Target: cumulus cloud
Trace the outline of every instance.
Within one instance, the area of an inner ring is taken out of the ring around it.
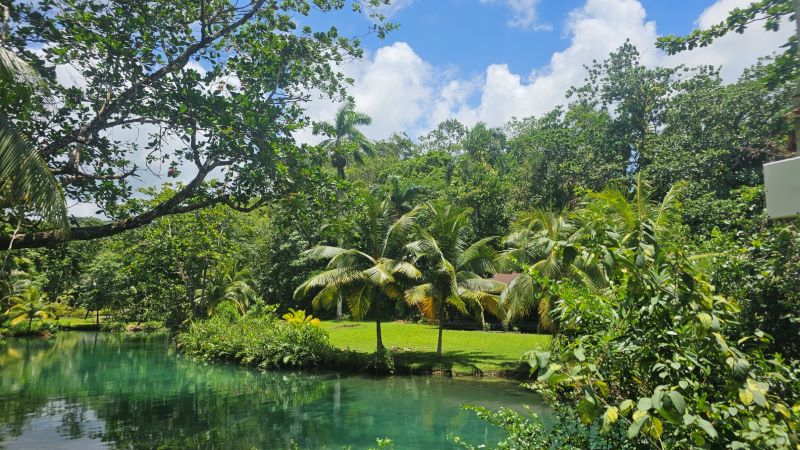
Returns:
[[[346,75],[356,80],[349,92],[354,98],[358,111],[368,114],[373,120],[372,124],[364,129],[365,134],[373,139],[384,138],[397,131],[405,130],[411,133],[418,133],[426,124],[421,122],[431,111],[435,85],[435,73],[431,65],[424,61],[407,43],[398,42],[381,48],[376,53],[340,68]],[[327,99],[323,98],[310,102],[308,112],[313,120],[332,121],[341,104],[334,104]],[[297,133],[296,138],[302,142],[311,143],[319,142],[320,137],[311,135],[311,131],[307,129]]]
[[[458,79],[426,62],[406,43],[398,43],[380,49],[370,58],[345,71],[356,80],[353,92],[358,109],[372,116],[375,123],[367,130],[371,138],[383,138],[395,131],[405,131],[414,136],[448,118],[456,118],[470,125],[482,121],[494,126],[502,125],[513,117],[523,117],[541,114],[564,102],[567,89],[582,82],[586,76],[585,65],[604,58],[628,39],[640,50],[645,65],[709,64],[722,67],[722,77],[727,82],[734,82],[744,69],[761,57],[776,51],[793,30],[790,23],[777,33],[764,30],[755,24],[742,34],[731,33],[708,47],[667,57],[654,46],[658,35],[655,21],[648,20],[645,9],[638,0],[587,0],[584,5],[570,12],[562,29],[570,42],[567,48],[552,55],[547,65],[531,68],[529,73],[515,73],[505,64],[491,64],[478,78]],[[722,21],[731,9],[747,5],[750,0],[718,0],[697,18],[695,26],[707,27]],[[520,23],[535,23],[537,0],[501,0],[514,10],[527,14],[519,17]],[[325,121],[335,113],[335,107],[329,109]],[[480,0],[485,3],[492,3],[500,0]]]
[[[750,66],[760,57],[766,56],[783,45],[794,31],[794,23],[786,19],[784,24],[778,32],[764,31],[760,22],[754,23],[741,34],[733,32],[717,40],[709,47],[699,48],[667,57],[663,60],[668,64],[707,65],[721,66],[721,74],[724,80],[731,82],[736,80],[741,74],[744,69]],[[707,28],[723,21],[731,10],[748,6],[752,0],[719,0],[704,11],[695,22],[695,26],[702,28]]]
[[[540,0],[479,0],[484,4],[504,3],[512,12],[512,17],[507,21],[507,25],[511,27],[526,29],[532,29],[536,31],[543,30],[552,30],[552,25],[545,23],[538,23],[538,18],[537,7]]]

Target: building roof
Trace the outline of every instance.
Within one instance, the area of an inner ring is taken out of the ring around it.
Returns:
[[[495,281],[498,281],[503,283],[508,284],[518,277],[521,274],[517,273],[496,273],[491,279]]]

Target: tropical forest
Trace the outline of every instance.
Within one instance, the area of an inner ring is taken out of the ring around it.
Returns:
[[[0,448],[17,449],[687,449],[800,449],[800,2],[786,0],[49,0],[0,0]]]

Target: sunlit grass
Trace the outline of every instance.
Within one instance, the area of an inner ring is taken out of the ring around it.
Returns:
[[[436,358],[437,328],[429,325],[397,322],[382,323],[382,333],[384,345],[397,352],[397,362],[414,370],[424,371],[433,370],[449,371],[458,374],[471,374],[477,371],[487,374],[502,372],[511,372],[519,369],[521,356],[528,351],[546,347],[550,339],[547,335],[500,332],[445,330],[443,338],[443,355],[441,359]],[[375,324],[371,322],[325,321],[320,325],[329,332],[332,344],[339,348],[368,353],[375,352]]]

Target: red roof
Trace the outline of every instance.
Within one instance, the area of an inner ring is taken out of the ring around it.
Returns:
[[[521,274],[518,273],[499,273],[494,275],[491,279],[497,281],[507,284],[508,284],[515,279]]]

